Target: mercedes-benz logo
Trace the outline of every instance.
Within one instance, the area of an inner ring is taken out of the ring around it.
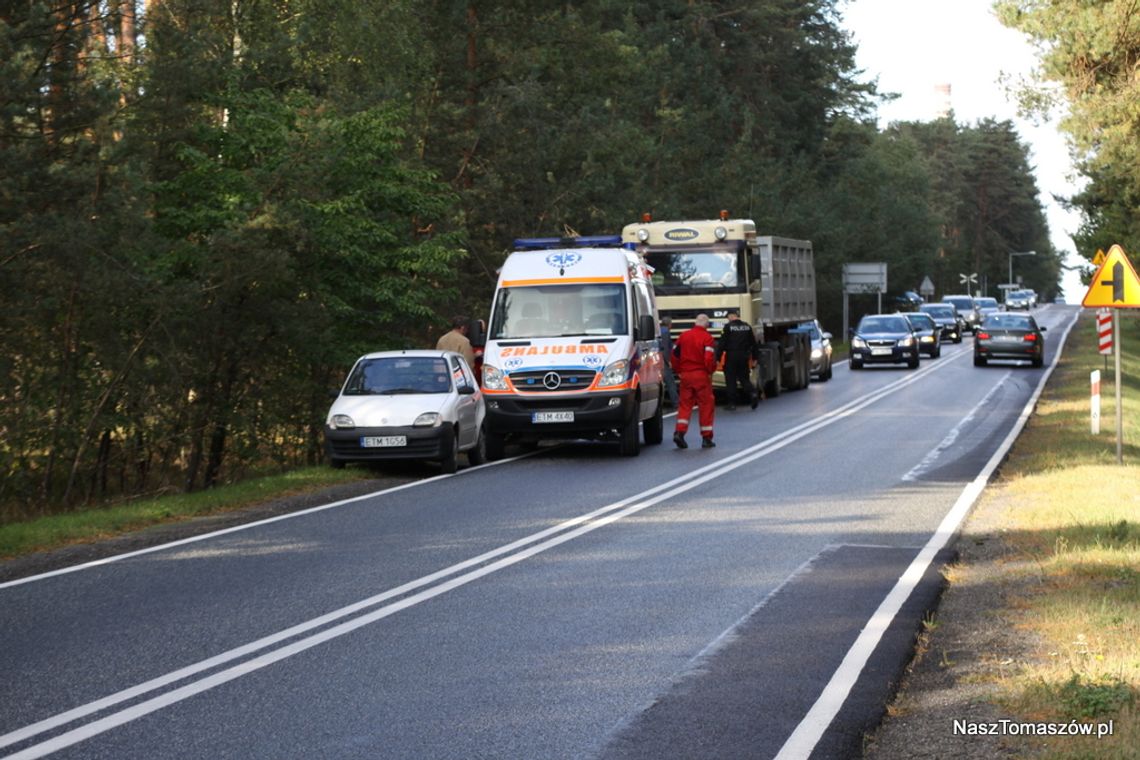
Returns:
[[[543,385],[548,390],[555,390],[561,386],[561,376],[556,372],[552,371],[545,374],[543,378]]]

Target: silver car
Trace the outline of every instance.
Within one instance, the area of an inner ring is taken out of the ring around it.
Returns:
[[[328,412],[325,425],[326,454],[331,465],[339,469],[349,462],[372,462],[399,459],[438,460],[444,473],[455,473],[459,452],[465,452],[469,463],[474,466],[485,462],[485,443],[483,429],[485,410],[483,395],[468,364],[459,353],[435,350],[409,350],[372,353],[358,359]]]
[[[974,332],[982,319],[974,299],[971,295],[951,295],[943,296],[942,302],[954,305],[959,315],[965,322],[965,329]]]
[[[833,351],[831,342],[832,334],[823,330],[818,320],[810,320],[801,323],[797,326],[797,330],[809,333],[811,340],[811,374],[821,381],[826,381],[832,378],[832,355]]]

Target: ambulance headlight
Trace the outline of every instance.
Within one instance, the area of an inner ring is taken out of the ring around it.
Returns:
[[[618,386],[623,384],[627,381],[629,364],[628,360],[622,359],[606,367],[604,371],[598,387]]]
[[[640,242],[647,242],[649,238],[649,231],[645,228],[637,230],[637,237]]]
[[[499,369],[491,365],[484,364],[483,369],[483,388],[487,390],[497,391],[506,390],[507,388],[505,375]]]
[[[719,241],[724,241],[727,237],[727,229],[721,226],[715,227],[714,234],[715,238]]]

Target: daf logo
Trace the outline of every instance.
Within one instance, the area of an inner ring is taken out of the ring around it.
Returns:
[[[684,242],[696,239],[700,234],[698,230],[690,228],[675,228],[667,231],[664,236],[667,240],[679,242]]]
[[[546,389],[552,391],[558,389],[560,386],[562,381],[560,375],[556,372],[551,371],[545,374],[543,378],[543,384]]]

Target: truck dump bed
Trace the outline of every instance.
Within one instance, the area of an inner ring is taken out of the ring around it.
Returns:
[[[768,236],[757,238],[757,246],[761,260],[761,301],[760,311],[763,324],[769,327],[794,324],[816,318],[816,288],[812,244],[808,241]]]

